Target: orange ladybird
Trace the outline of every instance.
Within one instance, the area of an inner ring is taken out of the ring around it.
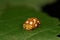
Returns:
[[[37,18],[33,17],[34,18],[28,18],[23,25],[23,28],[27,30],[30,30],[35,28],[39,26],[40,22]]]

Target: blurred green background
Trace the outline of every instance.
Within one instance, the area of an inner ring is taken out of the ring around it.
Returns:
[[[43,12],[42,13],[41,9],[42,11],[41,6],[47,5],[45,4],[56,2],[56,0],[0,0],[0,40],[60,40],[60,38],[57,37],[57,33],[58,35],[60,31],[60,26],[58,26],[59,22],[57,18],[54,18],[49,16]],[[35,17],[39,19],[41,23],[41,25],[37,28],[31,31],[27,31],[23,29],[23,23],[28,19],[26,18],[30,18],[31,17]]]

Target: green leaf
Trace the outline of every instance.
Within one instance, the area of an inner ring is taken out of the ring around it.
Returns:
[[[59,39],[56,35],[60,32],[60,26],[58,26],[59,22],[57,18],[53,18],[49,16],[43,12],[39,11],[41,12],[35,10],[33,7],[29,7],[25,5],[21,6],[14,6],[12,7],[11,5],[7,5],[5,8],[3,7],[5,9],[0,9],[0,40],[60,40],[60,37]],[[37,28],[35,28],[35,29],[31,31],[27,31],[23,29],[23,23],[28,19],[26,18],[30,18],[31,17],[35,17],[39,19],[41,23],[41,25]],[[13,0],[11,0],[11,1],[12,1]]]

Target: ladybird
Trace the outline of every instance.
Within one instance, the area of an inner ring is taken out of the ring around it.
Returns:
[[[27,30],[31,30],[39,26],[40,22],[37,18],[33,17],[32,18],[28,18],[23,25],[23,28]]]

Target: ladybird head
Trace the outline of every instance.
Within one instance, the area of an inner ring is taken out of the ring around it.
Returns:
[[[32,26],[28,24],[23,24],[23,28],[27,30],[31,30],[32,28]]]

